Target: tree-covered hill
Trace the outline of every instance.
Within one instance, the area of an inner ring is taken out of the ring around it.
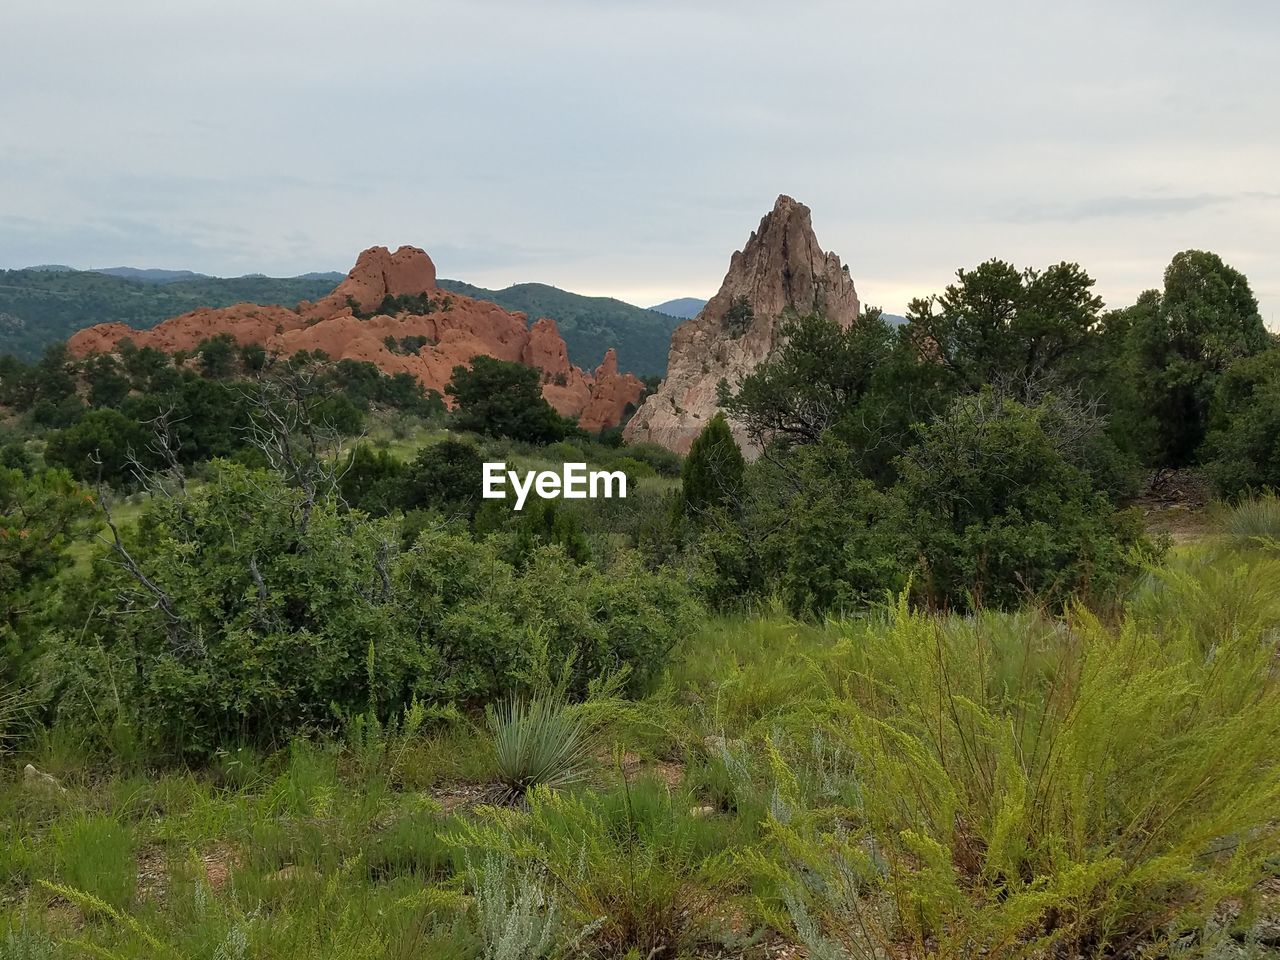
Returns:
[[[196,277],[161,281],[140,275],[118,276],[100,272],[33,268],[0,271],[0,354],[12,353],[27,361],[36,359],[48,344],[64,340],[79,330],[98,323],[118,321],[143,329],[198,307],[221,307],[244,301],[292,306],[302,299],[314,300],[332,291],[337,274],[312,274],[291,278],[273,278],[257,275],[234,278]],[[525,283],[494,291],[453,280],[440,280],[440,285],[449,291],[499,304],[507,309],[527,312],[531,319],[546,315],[555,319],[566,342],[571,361],[589,370],[600,363],[609,347],[617,349],[620,369],[642,375],[665,373],[670,336],[679,320],[610,298],[582,296],[539,283]]]
[[[87,271],[59,271],[25,269],[0,271],[0,354],[13,353],[26,360],[36,359],[48,344],[65,340],[79,330],[98,323],[118,321],[140,328],[149,328],[163,320],[203,306],[221,307],[244,301],[292,306],[300,300],[321,298],[336,286],[332,279],[248,277],[230,278],[205,277],[159,283]]]
[[[691,297],[684,297],[666,301],[648,308],[654,311],[682,319],[689,319],[695,317],[707,303],[706,299]]]
[[[539,283],[521,283],[496,291],[474,286],[461,281],[442,279],[438,283],[444,289],[467,296],[496,303],[509,310],[526,312],[532,320],[544,315],[555,320],[566,343],[570,360],[588,370],[601,362],[607,349],[613,347],[617,352],[620,369],[642,376],[665,374],[671,335],[680,319],[631,305],[613,298],[584,296]]]

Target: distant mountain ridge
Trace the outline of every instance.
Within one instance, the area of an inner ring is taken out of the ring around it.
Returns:
[[[438,279],[439,287],[470,297],[495,303],[507,310],[525,312],[531,321],[543,315],[554,319],[567,345],[570,358],[576,364],[594,363],[610,346],[616,350],[620,370],[643,376],[665,374],[671,335],[680,318],[638,307],[613,298],[584,296],[541,283],[520,283],[498,290],[482,288],[458,280]]]
[[[649,308],[654,311],[682,319],[692,319],[706,304],[708,300],[692,297],[684,297],[667,301]]]
[[[335,272],[315,272],[289,278],[272,278],[257,274],[234,278],[218,278],[193,272],[123,267],[81,271],[64,265],[49,264],[18,270],[0,270],[0,354],[13,353],[28,361],[37,359],[48,344],[67,339],[81,329],[103,322],[119,322],[145,330],[164,320],[201,307],[220,308],[243,302],[291,306],[302,300],[316,300],[329,294],[346,275]],[[616,349],[620,371],[643,375],[664,374],[670,337],[679,319],[606,297],[586,297],[540,283],[525,283],[493,291],[459,281],[439,280],[442,288],[527,314],[531,322],[544,315],[554,319],[566,343],[570,361],[590,370],[610,347]]]

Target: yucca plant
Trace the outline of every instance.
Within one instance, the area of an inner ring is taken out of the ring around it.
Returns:
[[[1280,549],[1280,497],[1274,491],[1266,491],[1261,494],[1242,501],[1226,511],[1222,521],[1223,532],[1238,545],[1259,545],[1274,549]]]
[[[561,694],[553,693],[536,694],[527,700],[513,696],[486,709],[487,722],[494,739],[495,760],[500,786],[500,801],[519,802],[533,786],[559,787],[580,780],[584,774],[589,753],[595,739],[586,721],[569,706]]]

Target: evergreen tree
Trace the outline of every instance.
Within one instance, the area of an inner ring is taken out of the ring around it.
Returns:
[[[682,478],[681,505],[685,516],[698,517],[716,508],[734,511],[741,505],[745,468],[745,461],[723,413],[717,413],[694,441],[683,466]]]

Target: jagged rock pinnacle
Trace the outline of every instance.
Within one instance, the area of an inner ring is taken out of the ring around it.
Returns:
[[[860,305],[853,281],[837,255],[822,251],[813,232],[809,207],[782,194],[740,251],[734,253],[720,289],[696,317],[680,325],[673,334],[666,378],[658,391],[648,398],[624,431],[629,442],[653,442],[683,453],[717,410],[717,386],[723,378],[732,388],[780,347],[779,327],[785,316],[820,313],[846,327],[856,321]],[[754,454],[741,429],[734,431],[748,456]]]

